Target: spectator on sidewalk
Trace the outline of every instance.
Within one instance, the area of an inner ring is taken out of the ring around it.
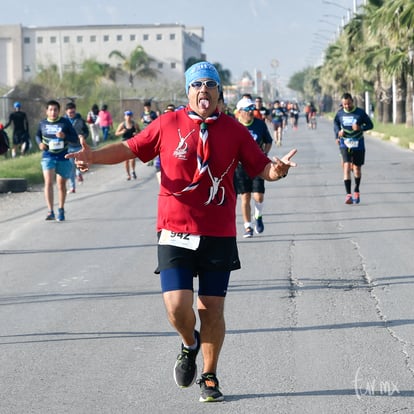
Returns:
[[[95,148],[97,146],[100,140],[100,135],[99,114],[99,108],[97,104],[93,104],[90,111],[88,112],[87,117],[87,122],[89,126],[90,129],[90,133],[92,144]]]
[[[12,146],[12,158],[16,157],[18,150],[22,156],[28,152],[30,148],[30,143],[29,126],[28,119],[26,113],[21,110],[21,102],[14,102],[14,112],[10,113],[8,122],[4,125],[4,129],[7,129],[13,123]]]
[[[108,139],[110,130],[113,126],[113,121],[112,116],[108,109],[108,105],[104,104],[98,114],[99,120],[99,124],[101,128],[102,132],[103,140],[105,143]]]

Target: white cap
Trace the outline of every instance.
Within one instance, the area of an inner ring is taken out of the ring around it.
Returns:
[[[255,104],[251,99],[247,98],[241,98],[243,99],[239,100],[236,107],[237,107],[237,110],[239,110],[243,108],[246,108],[251,106],[255,106]]]

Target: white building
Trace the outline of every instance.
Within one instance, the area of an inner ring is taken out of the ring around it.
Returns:
[[[26,81],[35,76],[37,72],[52,65],[56,65],[60,74],[72,69],[80,70],[84,60],[91,59],[114,66],[122,65],[120,61],[114,57],[109,59],[109,54],[115,50],[119,51],[127,57],[138,45],[142,46],[147,54],[156,61],[151,66],[159,71],[159,76],[175,80],[183,79],[186,61],[191,57],[205,59],[201,49],[204,38],[204,28],[200,26],[196,27],[189,27],[179,24],[155,24],[153,25],[112,25],[78,26],[26,27],[19,25],[0,25],[0,85],[12,87],[22,80]]]

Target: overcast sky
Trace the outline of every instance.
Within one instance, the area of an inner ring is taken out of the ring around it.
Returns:
[[[342,20],[347,14],[347,9],[352,9],[355,1],[362,5],[363,0],[337,0],[324,4],[327,0],[149,0],[75,0],[55,2],[44,0],[25,0],[11,1],[2,2],[0,17],[0,24],[21,24],[25,26],[76,25],[99,24],[132,24],[179,23],[188,26],[205,26],[205,39],[203,50],[207,55],[208,60],[221,63],[225,69],[230,69],[234,82],[246,70],[253,74],[255,69],[261,70],[265,76],[277,76],[283,84],[295,73],[312,64],[318,63],[324,48],[333,39]]]

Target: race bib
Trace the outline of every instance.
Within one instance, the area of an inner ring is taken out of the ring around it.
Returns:
[[[346,138],[344,140],[344,144],[349,148],[357,148],[359,145],[359,141],[358,139]]]
[[[170,245],[174,246],[188,249],[192,250],[196,250],[200,243],[200,235],[194,235],[187,233],[178,233],[163,229],[160,236],[158,244],[163,245]]]
[[[64,147],[64,141],[59,139],[50,139],[48,145],[50,150],[54,151],[63,149]]]

